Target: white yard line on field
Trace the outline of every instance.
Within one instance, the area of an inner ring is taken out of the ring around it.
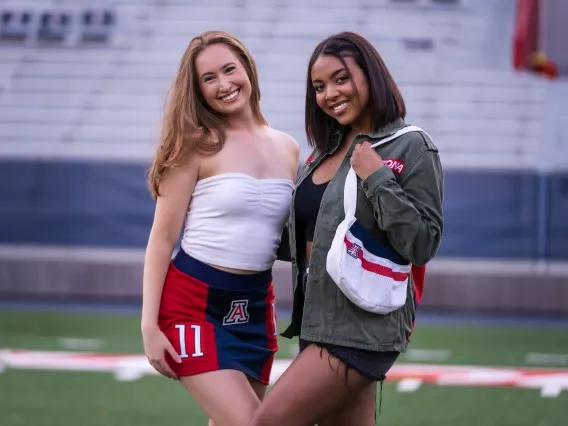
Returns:
[[[529,368],[477,366],[405,363],[398,363],[387,374],[387,382],[398,382],[398,391],[403,392],[412,392],[418,390],[425,383],[442,386],[512,388],[538,389],[542,397],[553,398],[558,397],[563,390],[568,390],[568,369],[550,368]],[[132,381],[151,375],[159,374],[149,365],[145,355],[135,354],[131,355],[61,351],[36,351],[5,349],[0,351],[0,370],[33,370],[105,372],[113,374],[116,380],[125,381]],[[291,363],[291,359],[274,361],[269,383],[274,384]]]

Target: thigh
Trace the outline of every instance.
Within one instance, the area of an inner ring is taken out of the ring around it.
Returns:
[[[261,401],[262,401],[265,395],[266,390],[267,386],[260,382],[256,380],[249,377],[248,380],[253,390],[259,399]],[[216,426],[216,425],[213,420],[209,419],[208,426]]]
[[[353,425],[364,426],[373,426],[375,422],[376,394],[377,384],[373,382],[359,392],[353,399],[337,410],[322,418],[318,422],[318,426],[349,426]]]
[[[267,387],[268,386],[256,380],[249,377],[248,376],[248,380],[253,390],[261,402],[263,400],[266,392]]]
[[[256,412],[250,425],[257,426],[313,426],[318,420],[338,407],[346,404],[356,395],[371,384],[371,381],[353,370],[349,370],[348,375],[346,365],[338,359],[330,355],[328,351],[315,345],[311,345],[304,349],[287,369],[267,395]]]
[[[258,407],[260,403],[259,397],[244,374],[235,370],[219,370],[192,376],[181,377],[180,381],[189,394],[194,398],[197,403],[210,418],[210,425],[221,426],[247,426],[250,422],[254,412]]]

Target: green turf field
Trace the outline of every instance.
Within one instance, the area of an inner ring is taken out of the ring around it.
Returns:
[[[156,376],[147,376],[131,381],[119,381],[109,372],[37,371],[27,368],[12,368],[8,364],[0,375],[0,426],[80,426],[175,425],[206,425],[206,418],[176,382]],[[568,406],[568,387],[547,397],[541,395],[541,388],[531,388],[475,386],[466,384],[443,385],[424,383],[415,390],[401,392],[401,381],[393,380],[384,385],[382,409],[378,424],[402,426],[410,425],[433,426],[448,425],[471,426],[558,426],[567,424]],[[564,364],[568,353],[568,328],[543,326],[451,325],[418,324],[407,356],[401,359],[400,367],[417,364],[538,368],[543,367],[564,369],[564,385],[568,385],[568,365]],[[132,315],[63,313],[0,310],[0,349],[26,349],[36,351],[60,351],[79,350],[109,353],[142,354],[137,316]],[[297,347],[286,339],[281,339],[278,359],[292,359]]]

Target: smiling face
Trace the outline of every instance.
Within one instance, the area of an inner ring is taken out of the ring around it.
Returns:
[[[309,60],[306,84],[305,109],[305,129],[309,145],[327,153],[336,141],[334,137],[339,130],[345,135],[345,131],[355,134],[376,132],[388,124],[406,116],[406,109],[402,95],[384,62],[372,43],[356,33],[350,32],[344,32],[330,36],[320,42],[315,48]]]
[[[215,111],[224,115],[229,115],[241,112],[244,108],[250,108],[251,88],[251,83],[245,68],[233,50],[227,45],[219,43],[208,46],[196,56],[195,63],[196,75],[201,92],[207,104]]]
[[[311,81],[315,92],[317,105],[328,115],[336,120],[342,125],[350,125],[354,127],[368,121],[367,107],[369,100],[369,89],[367,79],[363,71],[350,56],[343,57],[348,69],[338,57],[331,55],[321,55],[316,60],[311,69]]]

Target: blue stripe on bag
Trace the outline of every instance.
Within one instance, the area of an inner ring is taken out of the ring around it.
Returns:
[[[359,222],[355,221],[349,230],[353,236],[361,241],[367,251],[374,255],[388,260],[400,265],[408,265],[409,263],[395,251],[391,248],[372,238],[365,229],[361,226]]]

